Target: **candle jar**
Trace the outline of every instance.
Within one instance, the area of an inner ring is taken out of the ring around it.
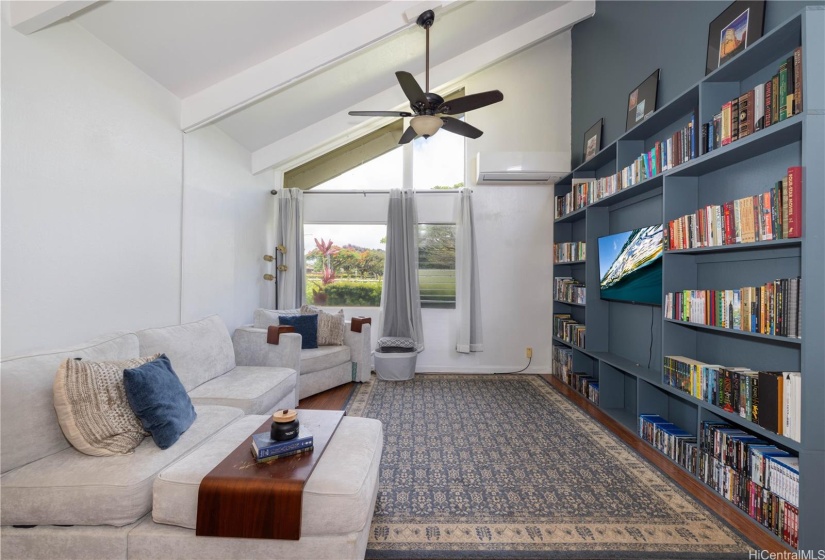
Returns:
[[[285,409],[277,411],[273,415],[273,421],[271,425],[270,439],[277,441],[287,441],[297,437],[299,429],[299,423],[296,410]]]

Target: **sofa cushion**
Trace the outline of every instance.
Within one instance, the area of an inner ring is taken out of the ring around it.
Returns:
[[[312,315],[282,315],[279,319],[281,325],[286,325],[294,327],[296,333],[301,335],[302,339],[301,350],[318,348],[317,334],[318,330],[318,315],[314,314]]]
[[[344,417],[305,486],[303,495],[301,536],[339,534],[362,530],[370,516],[373,496],[378,480],[378,472],[383,442],[382,425],[378,420],[364,418]],[[198,488],[201,481],[211,470],[267,420],[267,416],[255,415],[239,420],[191,454],[163,470],[154,482],[154,499],[152,515],[155,522],[194,529],[196,525]],[[312,432],[312,411],[303,411],[301,422]]]
[[[320,308],[307,305],[303,305],[300,310],[303,315],[318,314],[318,346],[339,346],[344,344],[345,320],[343,309],[341,309],[336,313],[329,313]]]
[[[352,360],[349,346],[327,346],[314,349],[301,350],[300,371],[301,374],[310,373],[334,367]]]
[[[294,390],[297,382],[297,375],[294,370],[287,368],[263,367],[238,366],[231,371],[198,387],[190,392],[190,396],[195,404],[233,406],[243,410],[245,414],[265,414],[271,410]]]
[[[92,456],[106,456],[130,453],[144,439],[146,432],[127,399],[123,378],[125,369],[140,366],[158,357],[158,355],[127,360],[97,362],[86,360],[66,359],[59,367],[53,384],[54,406],[61,427],[65,436],[78,451]]]
[[[163,450],[173,445],[192,424],[197,416],[189,396],[173,370],[169,358],[163,353],[159,357],[135,368],[126,369],[123,373],[125,390],[129,403],[145,429],[151,434],[156,445]]]
[[[189,391],[207,381],[228,372],[235,367],[235,359],[233,345],[226,326],[216,314],[196,322],[160,328],[143,330],[136,333],[139,339],[141,355],[164,353],[169,357],[182,384]]]
[[[276,326],[280,324],[279,319],[281,315],[301,315],[301,309],[277,310],[271,310],[259,308],[253,312],[253,327],[266,329],[270,326]]]
[[[138,357],[138,339],[133,333],[114,333],[74,347],[7,359],[0,364],[0,471],[5,472],[71,447],[60,428],[54,406],[53,384],[58,367],[67,358],[81,357],[85,360],[97,361],[122,360]],[[36,444],[32,444],[32,434],[36,434]]]
[[[205,406],[197,408],[198,419],[176,444],[167,450],[160,450],[150,438],[145,439],[133,454],[104,457],[94,457],[83,454],[71,447],[6,473],[0,479],[2,498],[0,505],[0,524],[5,525],[105,525],[122,526],[134,522],[151,510],[152,504],[152,484],[158,472],[176,460],[186,455],[214,434],[244,415],[237,408]]]

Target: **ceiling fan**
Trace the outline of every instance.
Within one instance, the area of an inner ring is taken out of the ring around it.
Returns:
[[[409,100],[412,112],[386,111],[349,111],[350,116],[391,117],[412,117],[410,124],[399,140],[399,144],[406,144],[418,136],[430,137],[441,128],[450,132],[474,139],[483,135],[482,131],[462,121],[449,116],[463,113],[502,101],[504,96],[500,91],[494,90],[465,96],[445,102],[442,97],[434,93],[423,91],[410,72],[398,71],[396,76],[402,89]],[[417,19],[417,24],[426,30],[426,89],[429,90],[429,30],[436,16],[432,10],[426,10]]]

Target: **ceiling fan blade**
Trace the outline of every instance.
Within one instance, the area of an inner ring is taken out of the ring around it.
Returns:
[[[398,143],[400,144],[404,144],[408,143],[414,139],[418,135],[412,127],[413,126],[408,126],[408,127],[403,134],[400,139]]]
[[[441,117],[443,124],[442,128],[450,132],[474,139],[480,137],[483,133],[482,131],[462,121],[449,117]]]
[[[351,116],[362,116],[385,117],[409,117],[413,115],[409,112],[387,111],[350,111],[349,114]]]
[[[410,73],[402,71],[397,71],[396,76],[401,87],[407,97],[413,106],[418,105],[428,106],[428,102],[427,97],[415,79]]]
[[[493,90],[476,94],[472,94],[445,102],[435,112],[450,115],[459,114],[493,104],[503,100],[503,94],[497,90]]]

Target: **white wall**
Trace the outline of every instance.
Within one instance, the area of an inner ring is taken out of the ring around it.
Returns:
[[[275,239],[267,233],[267,225],[271,220],[275,198],[270,193],[274,178],[271,171],[254,176],[250,174],[250,153],[217,127],[210,126],[185,135],[184,153],[182,322],[194,321],[211,314],[219,314],[231,332],[239,325],[251,323],[254,309],[269,301],[274,293],[274,285],[262,279],[272,266],[262,259],[264,254],[272,254]]]
[[[2,42],[2,322],[2,356],[9,356],[33,349],[75,343],[106,332],[175,323],[179,320],[180,298],[181,134],[179,130],[179,100],[74,23],[60,23],[28,37],[1,23]]]

